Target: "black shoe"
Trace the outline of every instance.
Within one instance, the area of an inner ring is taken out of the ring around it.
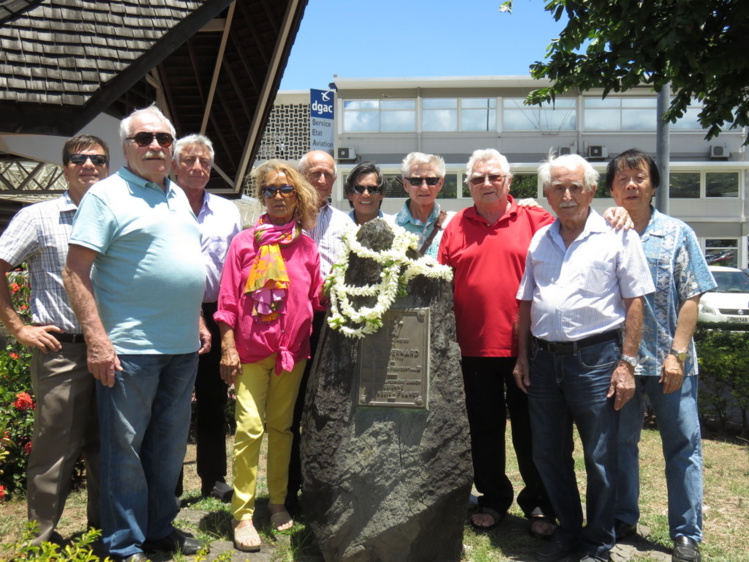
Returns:
[[[534,553],[535,559],[540,562],[556,562],[563,559],[570,554],[576,551],[578,547],[577,542],[562,542],[556,537],[552,537],[549,543]]]
[[[609,562],[610,558],[608,557],[601,557],[590,554],[587,554],[583,555],[579,562]]]
[[[143,550],[150,553],[158,551],[162,552],[171,553],[180,552],[185,555],[193,555],[202,549],[209,548],[203,542],[175,528],[169,535],[157,540],[148,540],[144,542],[142,546]]]
[[[675,542],[675,547],[672,553],[672,562],[700,562],[701,558],[698,543],[693,539],[683,536],[678,536]]]
[[[637,524],[628,524],[618,520],[615,523],[615,533],[617,542],[621,541],[637,532]]]
[[[204,497],[212,497],[217,499],[224,503],[230,503],[233,496],[233,488],[224,482],[222,481],[216,481],[211,488],[203,488],[201,494]]]
[[[120,562],[151,562],[149,558],[142,552],[137,553],[125,558],[120,558]]]

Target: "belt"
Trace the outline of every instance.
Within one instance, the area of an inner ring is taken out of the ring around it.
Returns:
[[[578,349],[601,343],[620,340],[620,330],[612,330],[603,333],[594,335],[577,341],[567,342],[551,342],[534,337],[533,340],[539,348],[550,353],[557,354],[569,354],[576,353]]]
[[[67,333],[47,332],[59,341],[65,343],[85,343],[84,334]]]

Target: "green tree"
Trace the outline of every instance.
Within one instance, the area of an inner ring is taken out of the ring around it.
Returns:
[[[657,91],[670,81],[674,97],[663,118],[672,122],[683,116],[689,104],[695,100],[703,106],[697,118],[707,132],[706,139],[714,138],[724,127],[736,128],[749,125],[749,3],[745,0],[595,0],[547,0],[545,8],[558,22],[565,14],[569,21],[558,38],[549,45],[545,62],[536,62],[530,67],[533,78],[550,78],[554,85],[532,91],[527,100],[531,105],[554,101],[556,95],[570,90],[603,88],[603,98],[612,92],[622,92],[641,84],[650,85]],[[500,6],[500,11],[509,12],[512,6],[512,0]]]

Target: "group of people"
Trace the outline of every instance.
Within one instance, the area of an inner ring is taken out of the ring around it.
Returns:
[[[469,521],[483,531],[500,523],[516,497],[506,472],[505,427],[509,412],[513,444],[524,486],[516,498],[534,536],[548,540],[535,556],[552,562],[579,551],[587,561],[608,560],[613,543],[637,530],[639,485],[637,452],[646,395],[653,405],[664,440],[670,524],[676,562],[700,560],[702,483],[695,352],[692,339],[699,296],[714,286],[693,232],[683,223],[653,210],[652,197],[660,179],[650,156],[632,149],[610,161],[605,184],[621,209],[599,215],[590,207],[599,174],[579,155],[560,156],[542,164],[538,174],[554,216],[532,202],[519,204],[510,194],[512,176],[508,160],[494,149],[476,150],[467,163],[466,182],[474,204],[458,213],[443,211],[437,200],[445,180],[445,161],[439,156],[413,151],[402,162],[402,181],[409,198],[396,216],[382,215],[386,181],[375,162],[361,162],[348,173],[344,190],[353,210],[348,215],[329,204],[337,173],[333,157],[322,151],[307,152],[297,165],[271,159],[252,172],[265,213],[244,231],[236,205],[206,191],[215,151],[205,135],[190,135],[177,140],[170,120],[153,105],[125,117],[119,129],[126,165],[109,177],[109,149],[102,140],[86,134],[71,138],[63,148],[63,170],[69,188],[60,198],[21,210],[0,239],[0,273],[26,261],[31,279],[32,325],[25,325],[12,307],[5,274],[0,281],[0,318],[21,343],[33,347],[32,384],[38,401],[28,476],[28,518],[40,524],[35,542],[63,540],[55,530],[63,509],[74,465],[82,453],[87,465],[88,525],[99,528],[107,555],[129,562],[144,562],[153,551],[196,553],[206,545],[174,527],[194,392],[198,471],[202,494],[231,502],[234,547],[243,551],[258,551],[262,541],[253,523],[260,442],[268,434],[267,478],[272,527],[279,531],[292,527],[301,489],[300,428],[306,386],[327,306],[321,283],[338,258],[343,232],[378,217],[418,235],[420,252],[454,268],[454,302],[478,504]],[[233,483],[226,483],[225,417],[227,390],[233,384],[237,399]],[[585,527],[572,461],[572,423],[581,434],[588,480]]]

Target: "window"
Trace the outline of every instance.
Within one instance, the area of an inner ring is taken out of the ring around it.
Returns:
[[[461,109],[460,114],[460,131],[484,132],[496,130],[496,99],[492,98],[464,98],[460,100]]]
[[[422,103],[422,130],[426,132],[433,132],[440,131],[449,132],[464,131],[479,132],[494,131],[496,127],[496,99],[492,98],[423,98]]]
[[[611,98],[599,99],[585,97],[584,102],[584,130],[655,130],[657,125],[657,98],[653,97],[647,98]]]
[[[346,100],[344,104],[343,127],[345,132],[408,132],[415,131],[416,125],[416,107],[415,100]]]
[[[670,189],[670,198],[739,198],[739,172],[671,172],[670,177],[671,182]]]
[[[448,99],[422,99],[422,130],[427,132],[438,131],[444,131],[449,132],[458,130],[458,100],[453,97]]]
[[[715,265],[731,267],[737,267],[738,243],[738,239],[705,239],[705,255],[707,263],[711,265]]]
[[[574,130],[576,125],[576,99],[557,99],[554,105],[537,106],[527,106],[523,105],[524,98],[508,98],[503,100],[503,129],[509,131],[525,131],[530,130],[549,131]]]

